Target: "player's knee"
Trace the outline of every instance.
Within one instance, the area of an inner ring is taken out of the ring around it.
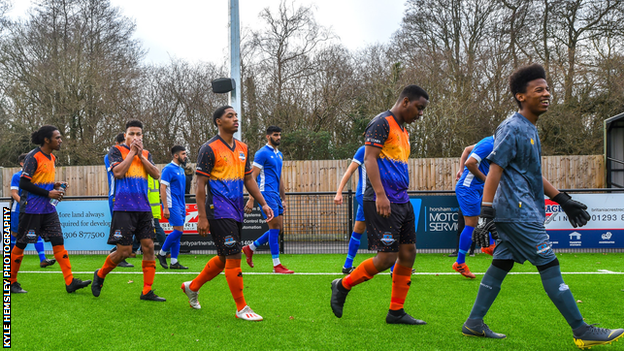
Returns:
[[[53,247],[56,246],[62,245],[64,244],[64,240],[63,237],[54,237],[50,239],[50,242]]]
[[[509,272],[513,268],[514,262],[513,260],[509,260],[493,259],[492,262],[492,266],[496,267],[504,271]]]
[[[382,271],[387,269],[394,265],[398,257],[398,254],[393,252],[379,252],[376,257],[375,257],[373,262],[378,271]]]
[[[538,271],[541,272],[547,269],[552,267],[559,266],[560,264],[557,258],[555,257],[556,258],[552,261],[544,265],[538,266],[537,267]]]
[[[117,252],[120,257],[121,255],[122,260],[127,258],[130,257],[130,256],[132,252],[132,246],[130,245],[125,245],[123,246],[119,245],[116,251]]]
[[[17,243],[16,242],[15,247],[17,247],[22,250],[24,250],[26,248],[27,244],[28,243]]]

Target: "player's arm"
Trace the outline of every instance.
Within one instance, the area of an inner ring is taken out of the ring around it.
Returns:
[[[15,201],[19,203],[20,201],[19,190],[15,189],[11,189],[11,196]]]
[[[569,221],[574,228],[584,226],[590,220],[590,216],[586,210],[587,206],[579,201],[573,200],[566,192],[561,192],[557,189],[543,176],[544,192],[545,194],[554,201],[560,204],[567,216]]]
[[[259,203],[267,217],[266,219],[267,223],[273,219],[273,212],[271,208],[267,204],[259,189],[254,177],[252,175],[252,171],[244,176],[244,183],[245,187],[250,195]]]
[[[202,236],[206,236],[210,231],[209,223],[207,217],[205,205],[206,199],[206,186],[208,181],[208,177],[198,174],[196,182],[197,184],[195,196],[196,196],[196,203],[198,211],[198,222],[197,227],[198,233]]]
[[[279,187],[280,193],[280,197],[282,202],[282,206],[284,210],[286,210],[285,195],[285,188],[284,184],[283,179],[280,174],[280,183]]]
[[[479,179],[485,182],[486,180],[486,175],[479,170],[479,161],[475,158],[474,157],[470,157],[465,163],[466,168]]]
[[[142,152],[140,153],[139,154],[139,158],[144,166],[146,171],[151,177],[155,179],[159,179],[160,177],[160,171],[154,164],[152,160],[151,155],[149,152],[147,158]]]
[[[357,168],[360,166],[357,162],[351,162],[351,163],[346,171],[343,176],[336,192],[336,195],[334,199],[334,203],[337,205],[341,205],[343,202],[343,198],[342,193],[345,186],[348,181]]]
[[[253,210],[254,201],[254,197],[250,196],[244,208],[246,213],[251,213],[252,208]],[[261,170],[261,169],[256,166],[253,166],[251,175],[253,179],[257,179],[258,176]]]
[[[168,206],[166,188],[167,190],[167,184],[164,184],[161,180],[159,189],[160,193],[160,199],[164,199],[163,204],[163,217],[169,220],[170,214]]]
[[[32,183],[30,179],[26,177],[20,177],[20,183],[19,187],[24,190],[32,194],[45,197],[49,197],[49,198],[61,200],[63,196],[63,192],[59,190],[46,190]]]
[[[109,153],[109,160],[111,164],[112,171],[116,179],[124,178],[132,163],[134,157],[137,153],[137,147],[131,147],[130,150],[125,159],[123,159],[119,150],[114,146]]]
[[[474,148],[476,144],[474,144],[465,148],[460,158],[460,162],[459,169],[456,175],[456,181],[458,181],[461,177],[467,159],[470,154]]]
[[[378,214],[384,217],[389,217],[391,213],[390,204],[382,184],[377,160],[381,152],[381,148],[367,145],[366,144],[365,149],[364,163],[367,171],[367,175],[376,194],[376,206]]]

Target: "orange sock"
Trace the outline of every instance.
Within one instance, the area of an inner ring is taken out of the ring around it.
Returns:
[[[144,281],[144,285],[142,293],[145,295],[151,290],[154,281],[156,265],[155,260],[151,261],[143,260],[142,263],[143,277]]]
[[[17,281],[17,277],[24,254],[24,250],[19,248],[15,245],[11,253],[11,275],[9,280],[12,284],[13,283]]]
[[[73,274],[71,268],[71,264],[69,259],[68,254],[63,245],[56,245],[58,246],[53,246],[53,250],[55,258],[59,264],[63,273],[64,279],[66,285],[70,285],[73,280]]]
[[[246,305],[243,293],[243,282],[242,271],[240,267],[241,259],[227,259],[225,265],[225,274],[228,285],[237,307],[237,311],[242,310]]]
[[[342,286],[349,290],[354,286],[359,284],[365,281],[372,279],[378,272],[373,263],[373,258],[369,258],[363,262],[350,274],[342,280]]]
[[[403,308],[405,300],[411,284],[411,280],[412,268],[408,267],[402,266],[397,263],[394,268],[393,274],[392,285],[391,301],[390,306],[390,310],[399,310]]]
[[[219,256],[215,256],[210,259],[201,272],[191,283],[188,287],[193,291],[198,291],[206,282],[211,280],[224,270],[225,263],[220,260]]]
[[[100,278],[104,279],[108,273],[114,269],[117,265],[111,259],[109,254],[106,259],[104,264],[103,264],[102,268],[100,268],[97,274]]]

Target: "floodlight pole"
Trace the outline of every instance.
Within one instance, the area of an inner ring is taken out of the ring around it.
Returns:
[[[239,7],[239,0],[229,0],[229,9],[230,19],[229,24],[230,30],[229,34],[230,44],[230,76],[235,82],[235,89],[229,93],[229,103],[234,109],[238,113],[239,125],[238,131],[233,135],[236,139],[241,140],[242,124],[241,101],[241,93],[240,50],[240,30]]]

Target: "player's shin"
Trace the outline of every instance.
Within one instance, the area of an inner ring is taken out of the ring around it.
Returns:
[[[575,300],[568,286],[564,282],[561,275],[560,266],[557,264],[555,265],[540,271],[543,286],[549,297],[566,320],[572,329],[578,328],[585,323],[582,317]]]
[[[486,272],[480,284],[477,296],[470,315],[469,319],[483,319],[496,298],[501,289],[501,285],[508,272],[498,267],[491,265]]]

